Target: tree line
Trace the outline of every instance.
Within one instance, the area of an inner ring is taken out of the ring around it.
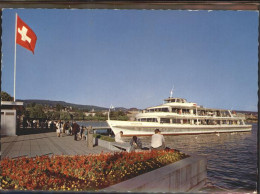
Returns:
[[[52,120],[74,120],[95,121],[103,121],[107,120],[108,116],[108,115],[103,113],[102,111],[98,111],[93,114],[90,114],[86,115],[85,113],[90,111],[88,110],[82,110],[74,107],[70,108],[71,107],[65,107],[57,103],[55,107],[51,107],[47,105],[38,104],[34,103],[31,103],[26,106],[24,106],[22,110],[17,112],[20,115],[25,117],[23,118],[31,119]],[[110,114],[110,119],[121,120],[128,120],[127,114],[120,110],[118,111],[111,111]],[[13,97],[12,97],[7,93],[2,91],[1,94],[1,100],[4,101],[13,101]],[[70,109],[71,110],[66,110],[66,109]]]

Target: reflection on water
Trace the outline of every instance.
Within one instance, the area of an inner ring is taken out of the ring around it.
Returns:
[[[108,127],[108,126],[107,122],[103,121],[105,122],[101,122],[89,121],[84,122],[86,121],[78,121],[77,123],[81,126],[90,127],[88,126],[97,127]]]
[[[253,128],[251,132],[224,133],[216,134],[187,135],[173,136],[165,136],[166,143],[167,147],[174,148],[191,155],[203,155],[207,157],[208,161],[208,169],[207,174],[209,182],[203,191],[214,191],[220,188],[233,192],[256,191],[257,175],[257,124],[253,124]],[[80,123],[85,126],[107,126],[106,122],[101,122],[97,123],[93,122]],[[150,144],[151,137],[141,137],[142,141],[145,145]],[[211,185],[215,186],[212,189]]]

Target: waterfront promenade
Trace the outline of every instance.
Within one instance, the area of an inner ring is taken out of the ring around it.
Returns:
[[[99,146],[95,146],[92,148],[87,148],[87,140],[82,140],[74,141],[74,136],[68,136],[63,133],[63,137],[57,137],[56,132],[46,132],[48,133],[31,134],[23,135],[8,137],[1,137],[1,159],[7,157],[11,158],[15,158],[23,156],[32,157],[44,155],[78,155],[97,154],[102,152],[110,152],[110,150],[104,148]]]

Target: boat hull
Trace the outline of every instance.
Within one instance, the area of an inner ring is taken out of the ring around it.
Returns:
[[[247,132],[252,130],[252,126],[250,125],[199,125],[177,124],[164,124],[149,122],[127,121],[126,121],[107,120],[107,122],[110,127],[114,133],[115,134],[121,131],[123,131],[123,135],[126,136],[149,136],[154,134],[154,130],[158,128],[164,136],[165,135],[176,135],[199,134],[216,133],[239,132]]]

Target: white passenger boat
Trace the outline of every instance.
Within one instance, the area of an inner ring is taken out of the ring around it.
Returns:
[[[135,135],[140,136],[145,136],[154,134],[154,130],[158,127],[163,135],[173,135],[196,134],[214,133],[231,132],[244,132],[252,130],[252,125],[245,124],[245,117],[241,114],[237,114],[233,111],[220,109],[206,108],[202,106],[198,106],[196,103],[188,102],[182,98],[174,98],[170,97],[165,99],[165,103],[161,105],[147,108],[136,115],[135,121],[124,121],[112,120],[108,119],[107,122],[110,127],[115,134],[121,131],[123,131],[124,136],[131,136]]]

